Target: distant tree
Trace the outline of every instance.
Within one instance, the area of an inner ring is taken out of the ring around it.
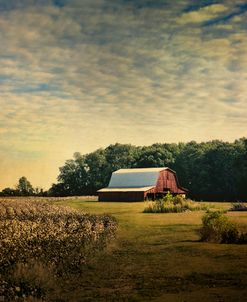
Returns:
[[[62,194],[62,196],[66,196],[79,195],[87,194],[88,183],[87,172],[87,166],[85,162],[85,156],[83,156],[78,152],[74,154],[74,159],[66,160],[65,165],[59,168],[60,172],[58,179],[59,183],[52,186],[50,192],[54,192],[57,196],[58,193]]]
[[[23,177],[20,178],[16,187],[16,189],[19,194],[19,195],[24,196],[34,195],[34,189],[31,184],[24,175]]]
[[[129,168],[133,167],[135,163],[138,156],[139,148],[131,145],[129,144],[121,144],[117,143],[113,145],[109,145],[105,150],[105,156],[108,167],[111,171],[111,172],[121,168]]]
[[[203,155],[201,159],[199,170],[198,182],[201,184],[199,189],[197,189],[200,194],[202,199],[215,200],[223,200],[230,201],[235,199],[237,193],[236,190],[236,175],[235,170],[234,163],[236,156],[236,147],[232,144],[216,140],[209,143],[206,150]]]
[[[103,150],[105,154],[105,165],[103,181],[104,186],[106,186],[109,182],[112,172],[122,168],[130,168],[135,167],[136,160],[138,156],[140,149],[139,147],[136,147],[129,144],[121,144],[117,143],[113,145],[109,145],[105,150]]]
[[[173,156],[172,152],[167,148],[167,145],[158,144],[154,144],[154,145],[146,147],[142,147],[140,150],[137,158],[135,164],[136,167],[161,167],[170,166],[174,163],[175,159]]]
[[[34,190],[34,195],[37,196],[47,196],[47,190],[46,192],[43,188],[37,187],[35,187]]]
[[[57,197],[62,196],[67,196],[69,195],[67,189],[66,191],[63,183],[60,183],[54,184],[54,182],[49,190],[48,189],[47,196],[53,196]]]
[[[95,194],[98,189],[106,186],[109,182],[112,172],[120,168],[149,167],[163,167],[167,166],[175,170],[177,173],[180,185],[189,189],[190,197],[199,200],[247,200],[247,139],[243,138],[232,143],[224,142],[217,140],[201,143],[193,141],[187,143],[169,144],[154,144],[150,146],[137,147],[127,144],[118,144],[110,145],[104,149],[99,149],[91,153],[84,155],[77,153],[74,154],[74,158],[66,161],[64,166],[60,167],[60,173],[58,177],[58,184],[53,184],[48,193],[57,196],[78,195]]]
[[[1,195],[4,196],[13,196],[17,195],[17,193],[15,189],[11,188],[7,187],[9,188],[5,188],[1,191]]]
[[[96,191],[103,186],[105,186],[108,180],[106,180],[107,178],[108,166],[106,160],[105,152],[103,149],[99,149],[85,156],[85,165],[87,182],[86,183],[86,192],[91,195],[91,194],[95,194]]]
[[[175,157],[175,162],[173,166],[175,171],[176,171],[179,179],[180,184],[188,188],[190,193],[191,197],[196,199],[200,199],[200,195],[199,195],[198,191],[203,184],[200,184],[198,180],[201,168],[201,160],[205,151],[205,146],[201,144],[196,143],[194,140],[185,144],[180,142],[180,151],[176,158]]]
[[[53,184],[49,190],[48,194],[56,196],[82,195],[95,194],[98,189],[108,184],[112,172],[120,168],[126,168],[134,166],[136,156],[137,148],[130,145],[118,144],[108,146],[106,149],[99,149],[91,153],[82,156],[79,152],[75,153],[74,158],[66,161],[64,166],[59,168],[60,172],[58,176],[58,184]]]
[[[236,157],[236,161],[235,162],[236,166],[237,182],[238,195],[238,199],[241,200],[247,201],[247,141],[246,137],[234,142],[239,146],[240,150],[240,151]]]

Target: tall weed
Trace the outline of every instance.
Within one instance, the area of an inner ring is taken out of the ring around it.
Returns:
[[[154,201],[148,202],[148,205],[144,208],[143,212],[146,213],[178,213],[188,211],[192,211],[207,210],[208,208],[207,206],[203,205],[200,204],[186,199],[180,195],[175,196],[173,197],[170,193],[166,193],[168,194],[161,199],[158,199]]]

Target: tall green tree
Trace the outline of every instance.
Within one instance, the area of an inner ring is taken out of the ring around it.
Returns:
[[[95,194],[96,191],[101,188],[107,185],[108,180],[107,177],[107,165],[105,155],[105,150],[101,149],[99,149],[94,152],[90,153],[85,156],[85,162],[87,174],[87,190],[88,194]]]
[[[235,158],[235,148],[233,144],[227,143],[220,141],[213,141],[208,144],[208,148],[201,158],[200,171],[198,178],[198,182],[200,186],[197,190],[200,195],[202,199],[217,200],[231,200],[235,198],[237,193],[236,182],[236,176],[234,164]]]
[[[224,142],[217,140],[201,143],[193,141],[187,143],[169,144],[154,144],[150,146],[141,147],[137,147],[127,144],[118,144],[110,145],[104,149],[99,149],[91,153],[84,155],[77,153],[74,154],[74,158],[66,161],[64,166],[60,167],[60,173],[58,177],[58,184],[54,184],[48,193],[55,195],[76,195],[95,194],[98,189],[107,186],[112,172],[121,168],[146,167],[161,167],[168,166],[176,171],[181,185],[189,189],[190,197],[200,200],[247,200],[247,139],[243,138],[232,143]]]
[[[237,184],[238,194],[238,198],[236,199],[247,201],[247,138],[243,138],[234,142],[239,147],[240,151],[236,157],[236,161],[235,162],[236,166]]]
[[[87,175],[87,168],[85,162],[85,156],[82,156],[80,153],[76,152],[78,153],[74,153],[74,159],[66,160],[65,165],[59,168],[60,172],[59,176],[58,177],[59,185],[57,186],[55,185],[51,188],[55,195],[56,189],[59,189],[59,193],[62,195],[66,196],[73,195],[82,195],[86,193],[87,193],[88,178]]]
[[[136,159],[135,166],[138,167],[161,167],[170,166],[174,163],[175,159],[173,156],[172,152],[167,147],[167,145],[158,144],[154,144],[154,145],[147,147],[145,147],[141,148],[137,158]]]
[[[185,144],[180,143],[180,151],[176,158],[173,166],[175,171],[176,171],[179,179],[180,184],[189,189],[192,198],[200,199],[199,193],[197,195],[199,189],[202,184],[198,181],[201,170],[201,161],[206,148],[203,144],[198,144],[194,141]]]

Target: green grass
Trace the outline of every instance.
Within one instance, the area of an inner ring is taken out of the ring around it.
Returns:
[[[66,200],[59,202],[81,210],[81,211],[96,214],[108,213],[116,217],[119,223],[116,240],[109,246],[107,251],[98,255],[85,269],[83,274],[80,278],[76,278],[59,293],[62,301],[172,301],[244,301],[247,291],[247,260],[246,245],[230,245],[198,242],[199,236],[197,232],[201,225],[201,218],[205,212],[195,212],[156,214],[148,214],[142,213],[146,203],[123,203],[115,202],[107,203],[92,201],[84,201],[76,200]],[[231,212],[226,215],[239,224],[243,230],[247,231],[247,212]],[[231,203],[214,203],[214,209],[228,210]]]

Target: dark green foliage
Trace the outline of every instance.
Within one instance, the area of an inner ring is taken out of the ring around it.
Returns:
[[[247,199],[246,185],[247,181],[247,139],[241,139],[231,143],[216,140],[204,143],[197,143],[193,141],[188,143],[170,144],[155,144],[145,147],[138,147],[122,144],[109,145],[106,149],[99,149],[94,152],[85,155],[75,154],[74,159],[66,162],[64,166],[60,168],[60,173],[58,177],[59,183],[51,188],[50,195],[62,196],[71,195],[82,195],[95,194],[98,189],[107,186],[112,172],[120,168],[143,167],[153,167],[168,166],[176,171],[181,185],[189,189],[189,197],[198,200],[214,200],[231,201],[240,199],[245,200]]]
[[[51,196],[62,196],[85,195],[91,195],[95,194],[97,190],[105,186],[107,186],[112,172],[120,168],[129,168],[134,166],[137,151],[135,146],[128,145],[116,144],[108,146],[106,149],[99,149],[91,153],[84,155],[77,153],[74,154],[74,159],[66,161],[64,166],[60,168],[60,173],[58,177],[59,184],[53,184],[48,193]]]
[[[1,196],[16,196],[18,192],[17,191],[17,190],[10,188],[4,188],[1,193]]]
[[[25,176],[24,176],[19,179],[15,189],[9,188],[2,189],[1,196],[31,196],[35,195],[35,190]]]
[[[170,166],[174,163],[175,159],[172,153],[171,148],[167,148],[167,145],[158,144],[154,144],[154,145],[148,147],[144,147],[140,149],[139,156],[136,158],[135,167],[163,167]]]
[[[143,213],[177,213],[189,211],[193,211],[206,210],[209,208],[204,205],[201,205],[198,203],[186,199],[179,195],[173,197],[170,193],[167,193],[164,197],[164,198],[149,202],[148,206],[144,209]]]
[[[16,189],[20,196],[30,196],[34,194],[34,189],[31,184],[27,179],[25,176],[24,176],[19,179],[18,184],[16,188]]]
[[[247,139],[243,138],[231,143],[216,140],[203,143],[197,143],[193,141],[187,143],[169,144],[154,144],[150,146],[138,147],[127,144],[118,144],[111,145],[104,149],[100,149],[88,154],[82,155],[78,152],[74,154],[74,158],[66,161],[64,166],[60,167],[60,171],[57,184],[53,184],[48,193],[51,196],[95,195],[97,190],[108,185],[112,172],[120,168],[151,167],[161,167],[168,166],[176,171],[180,184],[189,190],[189,197],[198,200],[204,200],[235,201],[242,200],[247,201]],[[3,190],[2,195],[9,196],[18,195],[17,190],[7,189]]]
[[[238,177],[243,177],[238,173],[242,169],[240,165],[238,169],[235,162],[242,156],[243,148],[243,140],[236,141],[233,143],[229,143],[216,140],[205,143],[201,143],[191,142],[186,144],[181,148],[181,152],[177,156],[174,169],[175,169],[182,184],[190,190],[190,197],[199,200],[219,200],[224,201],[236,200],[239,196],[240,192],[238,187]]]
[[[19,179],[15,189],[11,188],[5,188],[0,192],[0,196],[10,196],[8,197],[15,196],[47,196],[47,192],[43,190],[44,189],[38,187],[34,188],[33,187],[30,182],[29,182],[25,176],[24,176]]]
[[[203,216],[202,221],[203,225],[201,229],[199,231],[201,238],[202,241],[216,242],[221,243],[246,243],[246,234],[241,234],[236,224],[230,221],[223,213],[219,211],[214,211],[216,212],[208,212]]]
[[[238,243],[241,244],[246,244],[247,242],[247,233],[244,233],[242,232],[239,237]]]
[[[240,149],[239,155],[236,158],[236,171],[237,179],[236,183],[238,191],[238,200],[247,200],[247,153],[247,139],[244,138],[239,141],[240,147],[239,145]]]

